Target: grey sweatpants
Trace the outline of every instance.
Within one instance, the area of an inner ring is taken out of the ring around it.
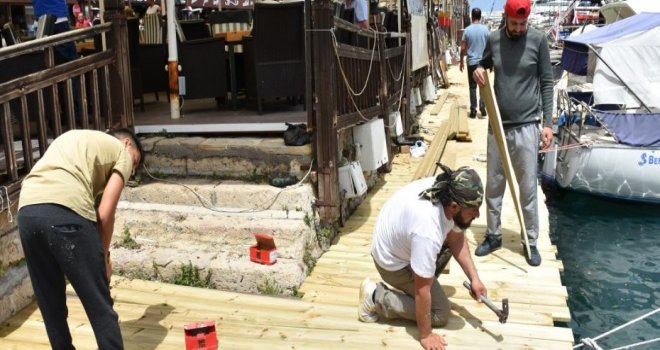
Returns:
[[[524,223],[527,230],[530,245],[535,246],[539,231],[537,192],[537,185],[539,134],[539,128],[534,122],[517,127],[504,130],[513,169],[518,183],[520,204],[522,208]],[[487,144],[487,180],[485,197],[487,206],[487,235],[502,236],[501,221],[502,202],[506,186],[506,180],[504,171],[492,130],[489,130]]]
[[[376,311],[381,318],[392,319],[405,319],[415,321],[416,319],[414,274],[409,265],[402,269],[397,271],[389,271],[385,270],[376,263],[374,263],[382,279],[397,290],[389,289],[383,283],[378,283],[374,298],[376,306]],[[439,327],[446,325],[449,316],[450,308],[450,304],[448,299],[437,279],[432,282],[431,291],[431,318],[432,326]]]

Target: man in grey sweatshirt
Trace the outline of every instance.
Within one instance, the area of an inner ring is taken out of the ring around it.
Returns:
[[[547,41],[543,33],[533,28],[528,28],[527,19],[530,13],[530,0],[507,0],[504,9],[506,16],[506,25],[501,29],[490,34],[479,66],[472,75],[479,86],[484,86],[484,70],[492,68],[495,74],[494,89],[497,100],[512,164],[517,178],[524,221],[530,245],[531,259],[525,251],[527,262],[533,266],[541,265],[541,257],[536,246],[539,230],[537,195],[537,159],[539,144],[539,123],[542,122],[541,140],[544,148],[548,148],[552,140],[553,79]],[[493,135],[489,129],[487,152],[487,182],[485,195],[487,207],[487,229],[485,239],[474,252],[478,256],[484,256],[500,248],[502,244],[501,219],[502,200],[506,186],[506,180]]]

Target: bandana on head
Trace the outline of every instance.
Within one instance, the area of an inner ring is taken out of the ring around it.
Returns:
[[[474,208],[480,206],[483,198],[483,185],[476,171],[470,168],[465,166],[453,171],[448,167],[440,163],[436,163],[444,172],[438,175],[432,187],[422,191],[419,195],[435,204],[439,202],[443,202],[443,199],[451,199],[463,208]]]

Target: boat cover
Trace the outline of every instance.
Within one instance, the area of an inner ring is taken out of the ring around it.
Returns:
[[[589,51],[587,45],[591,45],[598,46],[598,44],[609,42],[631,34],[645,31],[660,26],[660,13],[641,13],[585,33],[577,36],[566,38],[561,60],[562,68],[572,73],[585,76],[587,72],[588,53]]]
[[[660,130],[660,113],[627,113],[608,111],[595,111],[596,117],[602,124],[612,135],[618,143],[638,147],[660,146],[660,133],[657,131]]]
[[[642,107],[640,100],[649,108],[660,107],[660,71],[651,68],[648,62],[660,62],[660,13],[642,13],[614,23],[574,37],[567,38],[562,57],[562,67],[570,72],[582,75],[593,74],[593,104],[615,104],[624,105],[628,108],[638,108]],[[596,60],[595,54],[588,49],[587,45],[591,45],[601,58]]]

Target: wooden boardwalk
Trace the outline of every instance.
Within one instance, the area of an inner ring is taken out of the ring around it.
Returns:
[[[249,295],[171,285],[114,277],[112,293],[119,316],[126,349],[185,349],[183,325],[193,322],[215,320],[219,349],[420,349],[415,323],[402,321],[367,324],[357,321],[358,290],[361,281],[367,276],[380,280],[369,254],[373,224],[383,203],[399,188],[410,181],[420,161],[407,155],[396,155],[392,171],[376,186],[342,229],[340,237],[322,257],[299,291],[304,293],[302,299]],[[556,248],[551,244],[548,234],[548,213],[539,192],[541,231],[538,246],[544,261],[540,267],[530,267],[525,262],[519,242],[518,223],[510,199],[506,199],[503,213],[504,249],[483,258],[474,257],[477,268],[489,292],[489,296],[497,305],[503,297],[509,298],[510,314],[507,324],[500,324],[494,314],[485,306],[474,301],[462,286],[465,277],[453,258],[447,271],[440,276],[440,282],[453,304],[448,326],[434,330],[445,337],[451,349],[570,349],[574,340],[570,328],[553,325],[568,322],[570,317],[567,302],[567,292],[560,279],[561,262],[556,260]],[[39,309],[33,304],[0,326],[0,349],[50,349]],[[474,154],[485,153],[486,120],[470,120],[470,129],[474,143],[448,144],[456,164],[474,166],[485,181],[485,163],[471,160]],[[69,321],[76,349],[97,349],[93,334],[83,309],[71,289],[68,301],[70,315]],[[467,235],[472,251],[482,238],[486,223],[483,206],[481,217],[475,220]],[[437,118],[426,125],[431,129],[439,124]]]

